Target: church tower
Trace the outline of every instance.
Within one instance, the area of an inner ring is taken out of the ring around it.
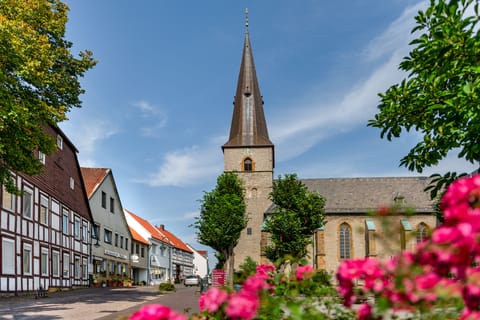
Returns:
[[[261,263],[261,230],[265,213],[270,206],[269,194],[272,190],[274,161],[274,145],[269,139],[266,121],[263,108],[263,100],[258,83],[250,41],[248,26],[248,10],[247,10],[245,39],[235,98],[229,139],[222,147],[224,155],[224,172],[235,172],[241,180],[245,189],[246,211],[249,220],[247,226],[242,232],[239,242],[234,250],[235,268],[242,264],[248,256],[257,262]]]

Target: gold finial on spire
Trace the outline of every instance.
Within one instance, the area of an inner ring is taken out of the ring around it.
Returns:
[[[249,27],[248,18],[248,6],[245,10],[246,18],[245,25],[247,33],[248,31],[248,25]]]

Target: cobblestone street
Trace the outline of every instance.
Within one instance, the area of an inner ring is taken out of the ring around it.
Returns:
[[[137,287],[113,288],[92,288],[78,289],[48,294],[48,296],[37,299],[33,296],[5,297],[0,298],[0,320],[13,319],[17,320],[24,319],[37,319],[41,320],[60,319],[85,320],[98,319],[125,319],[143,305],[148,304],[163,304],[180,313],[191,314],[198,311],[198,304],[199,292],[198,287],[190,288],[178,286],[176,292],[159,294],[157,286],[141,286]]]

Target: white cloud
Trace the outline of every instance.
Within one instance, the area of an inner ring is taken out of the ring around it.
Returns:
[[[64,131],[79,151],[78,157],[81,166],[90,167],[96,167],[94,158],[97,147],[101,140],[105,140],[118,133],[118,131],[114,124],[107,121],[90,117],[86,117],[84,118],[78,118],[75,122],[69,121],[62,126]]]
[[[145,100],[140,100],[130,104],[137,109],[139,109],[141,115],[148,123],[140,128],[143,136],[147,136],[149,137],[154,136],[158,133],[160,129],[164,128],[167,124],[168,117],[166,112],[161,108]]]
[[[177,186],[179,187],[191,185],[195,185],[208,180],[220,173],[222,166],[222,162],[221,153],[218,149],[218,145],[211,144],[202,148],[195,146],[180,150],[175,150],[166,154],[163,159],[162,163],[159,167],[156,172],[146,179],[143,179],[137,182],[145,183],[150,186]]]

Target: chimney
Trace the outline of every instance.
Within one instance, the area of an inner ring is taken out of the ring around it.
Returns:
[[[164,230],[164,226],[162,223],[161,226],[160,224],[158,228],[163,231]]]

